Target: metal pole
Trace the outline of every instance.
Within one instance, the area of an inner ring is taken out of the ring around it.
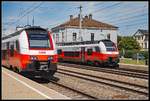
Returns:
[[[27,25],[29,25],[29,16],[27,16]]]
[[[81,16],[82,10],[82,6],[80,5],[79,9],[80,9],[79,22],[79,35],[81,39],[79,40],[83,41],[82,34],[82,30],[81,32],[82,26],[82,14]]]
[[[34,17],[33,15],[32,26],[34,26]]]
[[[137,63],[139,63],[139,53],[137,53]]]

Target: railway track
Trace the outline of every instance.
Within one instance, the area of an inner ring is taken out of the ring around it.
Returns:
[[[148,79],[148,73],[146,73],[143,71],[141,72],[137,70],[125,69],[121,68],[119,69],[107,68],[103,68],[91,66],[84,65],[78,64],[64,63],[59,63],[59,65],[65,66],[69,66],[71,68],[80,68],[88,70],[97,71],[108,73],[120,75],[128,76],[138,78],[144,79]]]
[[[62,87],[71,91],[70,94],[72,92],[73,93],[77,93],[81,95],[82,96],[86,97],[88,99],[93,99],[91,100],[95,99],[94,100],[99,98],[96,97],[81,91],[73,88],[65,85],[61,83],[57,82],[53,81],[55,80],[50,80],[50,82],[58,86]]]
[[[146,96],[148,96],[148,87],[147,87],[140,85],[129,83],[121,81],[110,79],[96,76],[83,73],[72,71],[70,70],[58,69],[57,73],[63,74],[65,75],[72,76],[77,78],[82,79],[93,82],[102,84],[117,88],[122,89],[128,91],[130,91],[136,93],[142,94]]]
[[[106,85],[108,85],[112,87],[116,87],[122,89],[131,91],[137,93],[145,95],[143,96],[148,96],[148,92],[143,91],[145,90],[140,90],[138,91],[137,89],[148,89],[148,87],[146,87],[139,85],[130,84],[124,83],[127,85],[129,85],[133,87],[133,86],[137,88],[135,89],[123,87],[118,85],[112,84],[110,84],[107,82],[102,81],[101,79],[105,79],[106,78],[97,77],[95,76],[82,73],[71,71],[60,69],[59,68],[57,73],[69,76],[78,78],[79,79],[83,79],[89,81],[95,82],[96,83],[100,83]],[[93,95],[88,92],[83,91],[67,85],[62,83],[63,82],[57,82],[57,80],[53,79],[49,82],[46,81],[46,83],[44,80],[38,79],[28,78],[31,79],[39,83],[43,84],[45,86],[49,86],[50,89],[51,87],[50,88],[51,84],[50,86],[51,83],[58,86],[55,88],[61,87],[65,89],[65,93],[67,91],[69,94],[72,93],[72,96],[74,94],[74,99],[79,99],[84,97],[84,99],[101,99],[97,96]],[[121,83],[123,84],[124,82],[106,79],[107,81],[116,82],[121,84]],[[74,93],[78,93],[77,95],[75,94]],[[63,81],[62,78],[61,81]],[[61,91],[59,90],[58,90],[59,92]],[[92,79],[95,78],[97,79]],[[95,80],[98,79],[100,80]],[[80,96],[82,97],[77,97]],[[40,80],[40,82],[38,81]],[[44,81],[44,84],[43,83]],[[53,90],[53,87],[52,88]]]

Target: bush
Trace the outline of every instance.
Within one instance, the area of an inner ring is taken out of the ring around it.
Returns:
[[[138,53],[143,55],[145,58],[145,59],[149,59],[149,52],[148,51],[144,51],[132,50],[125,50],[125,52],[124,57],[127,58],[132,58],[133,55]],[[123,52],[121,51],[118,53],[122,56],[123,56]]]
[[[147,51],[141,51],[138,53],[142,54],[145,58],[146,59],[150,58],[149,57],[149,52]]]
[[[132,58],[132,56],[137,53],[138,53],[138,50],[125,50],[125,52],[124,57],[127,58]],[[121,57],[123,54],[121,50],[120,53]]]

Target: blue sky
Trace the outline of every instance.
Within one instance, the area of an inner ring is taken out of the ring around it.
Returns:
[[[63,23],[69,20],[69,15],[73,15],[73,17],[77,17],[79,13],[79,9],[78,8],[81,4],[82,6],[82,14],[83,16],[87,15],[92,14],[92,18],[99,21],[114,25],[118,27],[119,27],[118,34],[125,36],[129,35],[133,35],[137,30],[138,29],[148,29],[148,1],[131,2],[127,1],[106,1],[108,2],[102,1],[94,1],[96,2],[88,1],[81,2],[69,1],[70,2],[64,1],[59,1],[55,2],[49,1],[28,2],[18,1],[6,1],[2,2],[2,34],[9,34],[15,31],[15,27],[19,25],[24,26],[29,21],[29,24],[32,24],[32,19],[34,15],[35,21],[34,20],[35,24],[36,25],[51,29],[51,28]]]

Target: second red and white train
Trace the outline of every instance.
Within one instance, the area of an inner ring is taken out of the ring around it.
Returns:
[[[119,54],[117,46],[110,40],[98,40],[100,41],[95,41],[93,42],[89,41],[81,42],[65,43],[61,43],[57,45],[57,49],[58,57],[59,61],[64,61],[77,62],[90,64],[98,66],[100,65],[103,66],[109,66],[118,67],[119,58]]]

